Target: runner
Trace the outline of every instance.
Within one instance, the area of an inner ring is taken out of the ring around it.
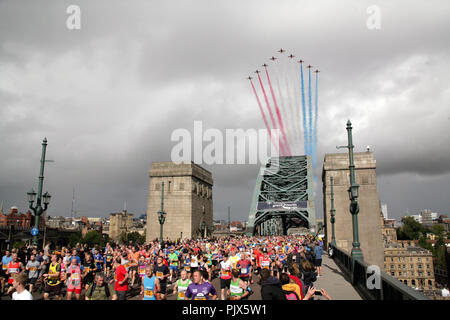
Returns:
[[[169,258],[170,264],[170,276],[169,280],[172,284],[173,280],[173,276],[175,273],[175,278],[177,278],[178,274],[178,265],[179,261],[178,254],[174,252],[174,251],[173,247],[170,251],[168,258]]]
[[[44,296],[44,300],[48,300],[51,293],[55,295],[56,300],[61,300],[61,265],[57,262],[58,258],[56,254],[51,254],[51,262],[48,267],[48,273],[43,275],[45,280]]]
[[[136,277],[138,270],[139,252],[137,252],[137,250],[135,246],[134,245],[131,249],[131,251],[128,256],[128,258],[130,262],[131,281],[131,285],[132,287],[134,286],[136,281]]]
[[[247,253],[243,252],[240,259],[237,264],[237,268],[240,272],[240,278],[248,285],[250,284],[252,269],[251,261],[247,258]]]
[[[126,294],[128,290],[128,273],[126,269],[122,263],[122,259],[121,257],[117,257],[115,261],[115,277],[114,281],[115,281],[114,289],[116,292],[119,301],[120,300],[125,300]]]
[[[144,255],[141,255],[138,262],[138,266],[139,284],[143,285],[142,284],[142,281],[146,274],[146,268],[148,264],[147,263]]]
[[[85,253],[85,260],[83,264],[82,263],[83,271],[83,283],[85,287],[85,290],[87,290],[94,280],[95,273],[97,269],[96,265],[93,259],[92,258],[91,253]],[[72,262],[73,264],[73,259]]]
[[[164,300],[166,299],[165,294],[166,296],[167,284],[167,280],[170,274],[169,268],[164,264],[163,263],[163,259],[160,255],[157,259],[157,263],[154,269],[155,272],[160,284],[160,290],[158,291],[159,295],[159,300]]]
[[[145,269],[146,273],[143,279],[141,287],[141,293],[139,294],[143,295],[142,301],[143,300],[157,300],[157,294],[156,294],[159,290],[160,286],[159,279],[154,275],[153,268],[150,264]]]
[[[104,257],[104,272],[105,272],[107,279],[110,275],[110,273],[113,267],[113,261],[114,257],[112,248],[108,247]]]
[[[217,293],[213,285],[212,286],[209,282],[205,282],[201,271],[198,270],[193,273],[193,282],[188,287],[185,293],[185,297],[191,300],[217,300]]]
[[[23,273],[15,273],[13,277],[13,282],[12,284],[15,291],[12,295],[12,300],[33,300],[33,297],[30,292],[26,290],[25,286],[27,282],[27,275]]]
[[[249,296],[248,286],[246,282],[239,278],[240,274],[239,270],[235,269],[233,269],[231,275],[232,273],[232,278],[230,283],[230,287],[228,291],[229,296],[231,301],[232,300],[239,300],[244,299]]]
[[[5,280],[8,278],[7,271],[9,263],[12,261],[11,252],[8,250],[6,250],[5,255],[2,257],[1,262],[2,268],[0,274],[1,289],[0,294],[4,292],[6,288],[5,284]]]
[[[27,263],[26,268],[28,275],[29,292],[32,293],[35,285],[39,277],[39,271],[41,268],[41,264],[35,259],[35,255],[31,254],[30,258]]]
[[[191,278],[191,273],[192,275],[191,268],[191,262],[189,253],[187,253],[185,258],[184,259],[183,263],[184,269],[187,273],[187,277],[190,278]]]
[[[180,273],[181,278],[176,282],[173,289],[173,294],[177,293],[177,300],[187,300],[185,293],[188,287],[192,282],[187,276],[187,274],[186,270],[182,270]]]
[[[66,271],[65,276],[64,282],[66,283],[67,289],[67,300],[71,300],[72,298],[72,293],[75,292],[76,300],[80,300],[81,298],[82,284],[82,271],[81,267],[77,264],[77,262],[76,258],[72,258],[72,259],[71,263],[67,269],[67,273]]]
[[[223,255],[223,261],[220,262],[221,273],[220,276],[221,299],[222,300],[226,300],[226,298],[225,293],[226,295],[225,289],[229,289],[230,288],[231,276],[231,270],[230,263],[228,259],[228,256],[225,252]]]
[[[91,285],[86,292],[85,300],[109,300],[111,296],[111,300],[116,300],[118,299],[117,295],[114,291],[113,287],[105,281],[105,278],[103,274],[99,272],[100,273],[96,273],[94,282]]]
[[[104,268],[104,259],[102,255],[100,253],[97,247],[94,251],[94,253],[93,258],[96,265],[96,270],[98,271],[102,271]]]
[[[18,259],[17,253],[13,253],[11,257],[13,259],[9,262],[8,267],[6,273],[9,278],[8,279],[8,289],[7,294],[10,294],[14,288],[13,289],[14,276],[19,273],[25,269],[23,264]]]

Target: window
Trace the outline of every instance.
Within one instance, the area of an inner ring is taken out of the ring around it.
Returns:
[[[180,183],[179,188],[179,190],[184,190],[185,184],[184,183]]]
[[[394,276],[395,276],[395,272],[391,272],[391,275]]]
[[[161,187],[159,183],[156,183],[155,186],[155,190],[159,191],[160,189],[161,191]]]

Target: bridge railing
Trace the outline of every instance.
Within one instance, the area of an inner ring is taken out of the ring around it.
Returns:
[[[364,262],[357,260],[353,262],[351,256],[344,251],[332,245],[333,254],[332,257],[336,263],[350,280],[352,284],[358,292],[364,299],[371,300],[431,300],[429,298],[406,285],[397,279],[389,275],[382,271],[380,273],[379,289],[368,289],[367,280],[372,274],[372,272],[367,273],[368,265]]]

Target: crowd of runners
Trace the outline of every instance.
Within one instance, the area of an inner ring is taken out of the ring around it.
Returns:
[[[43,300],[51,299],[119,300],[137,298],[145,300],[165,300],[169,296],[176,296],[177,300],[246,300],[254,293],[250,286],[255,283],[260,284],[262,300],[308,300],[319,294],[327,299],[331,299],[325,290],[314,288],[314,281],[321,276],[322,240],[311,235],[301,236],[241,237],[222,239],[184,240],[160,244],[158,240],[141,246],[131,244],[113,246],[108,243],[103,249],[97,246],[91,248],[78,244],[73,248],[66,247],[41,250],[31,247],[2,253],[0,278],[1,282],[0,299],[8,296],[15,300],[30,300],[43,293]],[[219,278],[220,288],[215,288],[211,282]]]

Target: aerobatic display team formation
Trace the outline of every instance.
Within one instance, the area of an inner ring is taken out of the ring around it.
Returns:
[[[277,56],[272,56],[269,62],[262,65],[263,70],[255,70],[256,78],[248,77],[266,128],[275,147],[280,156],[291,156],[304,154],[311,157],[312,167],[316,167],[318,117],[318,76],[319,70],[315,70],[314,106],[313,108],[312,69],[311,65],[306,66],[308,85],[305,89],[304,61],[295,59],[293,54],[287,55],[284,49],[277,50]],[[279,143],[275,143],[275,138],[270,130],[280,130]],[[303,135],[303,152],[301,138]]]

